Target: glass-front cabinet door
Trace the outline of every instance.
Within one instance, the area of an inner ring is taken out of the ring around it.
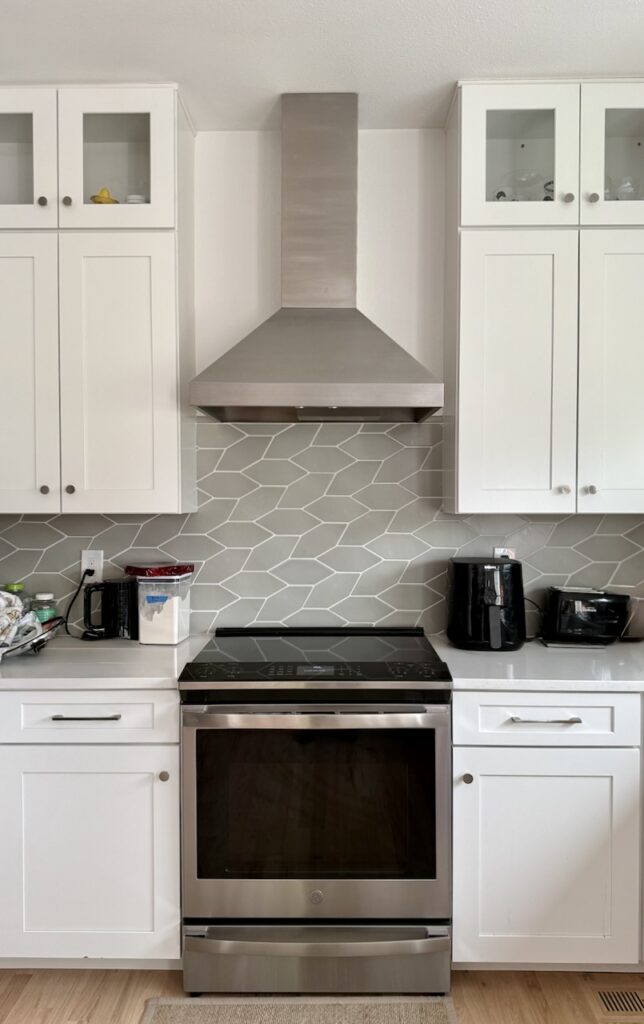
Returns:
[[[0,92],[0,228],[48,228],[57,226],[56,110],[56,90],[52,88],[3,88]]]
[[[579,216],[578,183],[579,101],[579,86],[575,84],[514,83],[508,84],[463,85],[461,92],[461,224],[466,225],[577,225]]]
[[[581,125],[581,224],[644,225],[644,83],[619,83],[591,83],[582,85]]]
[[[174,162],[175,90],[171,87],[133,87],[64,88],[59,90],[59,155],[60,227],[122,228],[174,227]]]

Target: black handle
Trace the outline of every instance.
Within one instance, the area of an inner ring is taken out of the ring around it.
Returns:
[[[99,593],[102,595],[105,589],[105,582],[92,583],[85,586],[84,595],[84,602],[83,619],[85,629],[95,634],[99,634],[104,633],[105,629],[104,614],[104,606],[102,596],[100,603],[100,621],[97,623],[92,620],[92,597],[93,593]]]
[[[494,650],[498,650],[502,647],[501,624],[501,608],[497,605],[488,605],[488,615],[489,633],[490,647]]]
[[[48,202],[47,197],[43,196],[39,196],[37,202],[41,207],[47,206]]]
[[[63,205],[67,206],[71,206],[72,204],[72,198],[67,195],[63,197],[62,201]]]
[[[119,712],[116,714],[101,716],[67,716],[60,714],[51,716],[51,721],[76,722],[115,721],[121,720],[122,716]]]

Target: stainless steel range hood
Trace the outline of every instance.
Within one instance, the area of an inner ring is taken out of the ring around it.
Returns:
[[[357,188],[357,94],[287,94],[282,97],[282,308],[190,382],[189,401],[216,419],[230,421],[368,420],[393,422],[425,419],[443,405],[443,384],[356,308]]]

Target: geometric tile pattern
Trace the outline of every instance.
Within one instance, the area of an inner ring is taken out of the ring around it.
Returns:
[[[192,592],[192,629],[197,632],[218,625],[279,624],[421,624],[432,634],[444,629],[445,561],[454,554],[491,554],[494,545],[512,546],[523,563],[527,594],[537,601],[547,584],[607,586],[644,598],[644,516],[523,516],[514,514],[454,516],[441,512],[441,424],[436,419],[425,424],[220,424],[203,419],[198,426],[199,511],[189,515],[0,515],[0,582],[24,579],[29,591],[52,590],[63,605],[78,583],[81,548],[90,547],[105,551],[105,576],[117,576],[129,560],[192,560],[198,566]]]

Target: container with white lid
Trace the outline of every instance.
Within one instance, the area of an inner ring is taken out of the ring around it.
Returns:
[[[136,576],[138,587],[139,642],[143,644],[166,644],[175,645],[189,636],[190,603],[190,585],[194,571],[194,564],[189,563],[142,566],[128,565],[125,570],[126,574]]]

